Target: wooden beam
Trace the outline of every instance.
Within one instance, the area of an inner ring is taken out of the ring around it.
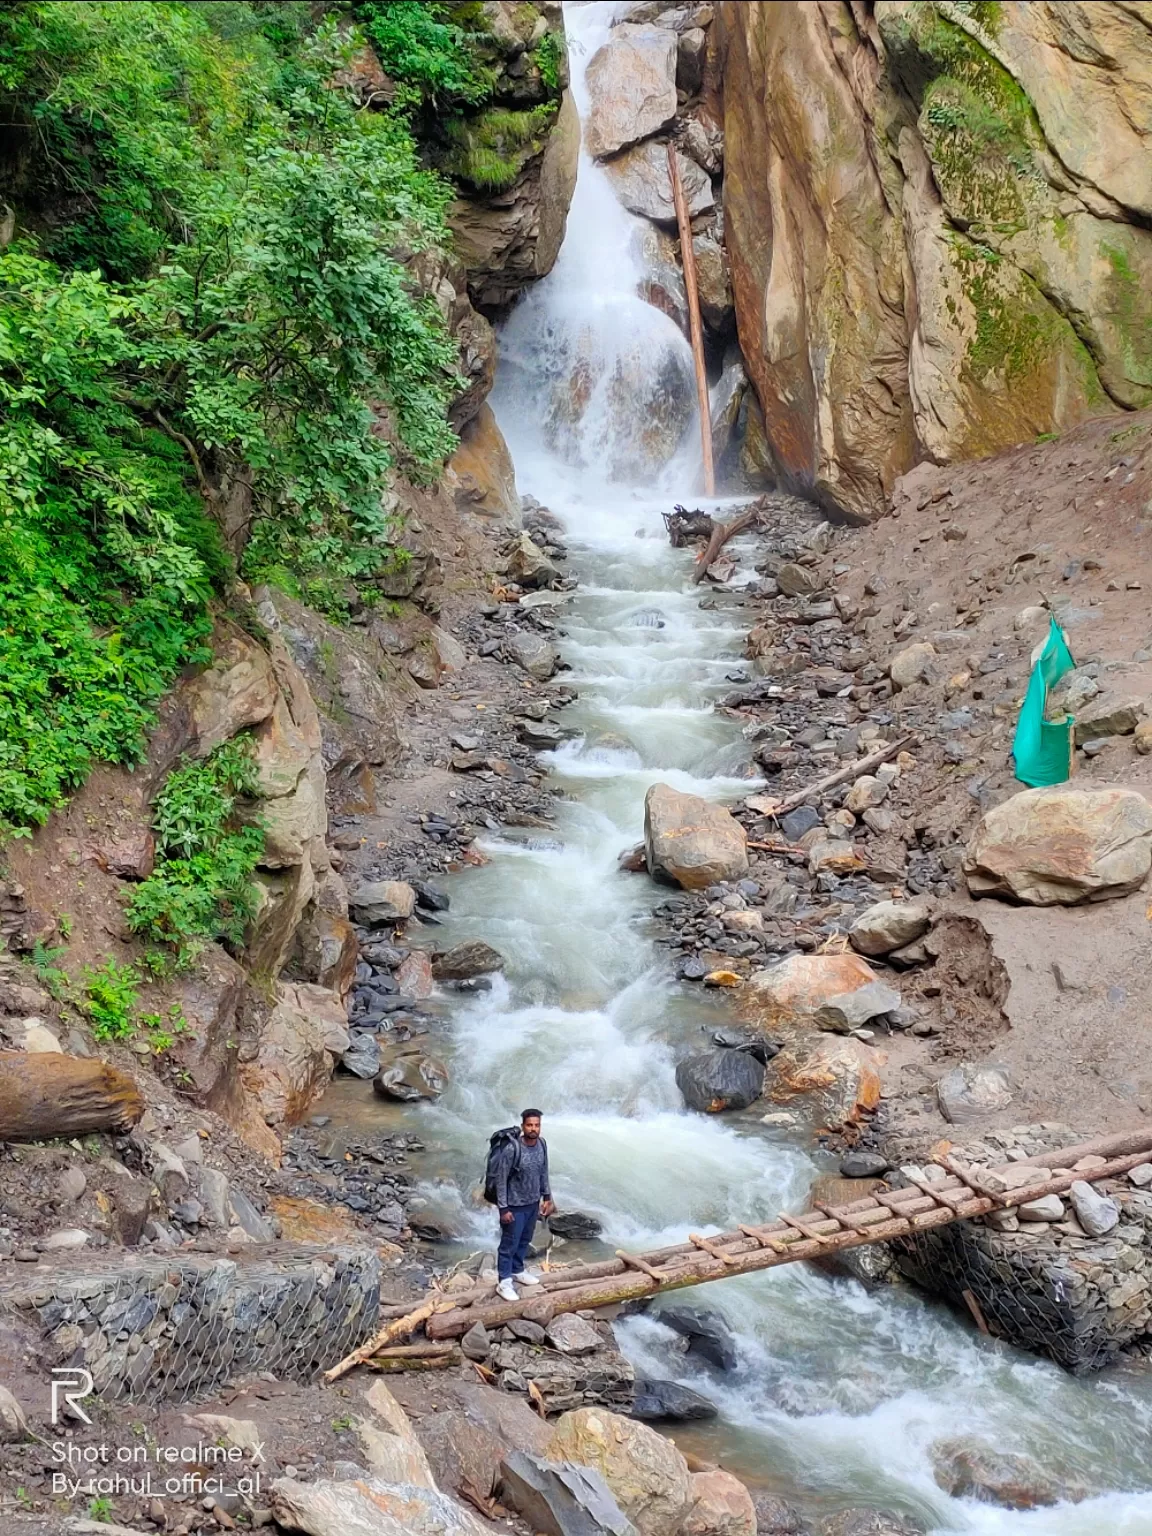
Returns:
[[[699,296],[689,211],[678,169],[675,145],[670,142],[667,147],[668,168],[677,220],[689,317],[691,344],[695,368],[702,446],[704,489],[706,496],[715,496],[715,485],[710,414],[710,404],[704,355]]]

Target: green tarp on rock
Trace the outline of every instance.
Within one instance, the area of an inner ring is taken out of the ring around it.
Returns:
[[[1053,617],[1043,649],[1035,663],[1018,722],[1012,749],[1017,779],[1032,787],[1050,786],[1067,781],[1071,776],[1073,760],[1073,718],[1069,714],[1062,721],[1052,722],[1045,719],[1048,694],[1075,665],[1063,631]]]

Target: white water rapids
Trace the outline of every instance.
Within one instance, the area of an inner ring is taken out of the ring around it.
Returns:
[[[475,1244],[493,1245],[495,1219],[466,1198],[481,1172],[487,1134],[530,1104],[543,1108],[559,1206],[593,1212],[604,1222],[606,1244],[636,1249],[771,1216],[800,1202],[817,1167],[807,1150],[749,1116],[745,1127],[685,1112],[672,1075],[677,1046],[723,1016],[706,996],[672,980],[649,931],[648,914],[663,895],[645,877],[617,873],[617,855],[640,838],[644,790],[658,780],[723,800],[747,791],[744,745],[732,723],[709,707],[742,650],[736,611],[702,609],[686,554],[669,549],[659,514],[680,499],[696,504],[690,447],[646,493],[617,479],[658,395],[679,370],[690,380],[690,353],[673,323],[637,298],[632,219],[620,208],[601,169],[584,158],[560,263],[506,323],[494,406],[516,461],[520,484],[563,518],[580,591],[559,624],[579,701],[562,715],[581,735],[548,758],[555,785],[573,797],[560,805],[554,836],[510,833],[487,840],[488,866],[454,877],[444,943],[482,937],[508,957],[505,977],[460,1005],[453,1020],[452,1084],[439,1105],[412,1113],[423,1137],[444,1150],[445,1183],[436,1192]],[[857,1504],[907,1514],[934,1532],[1018,1533],[1024,1536],[1120,1536],[1152,1533],[1151,1384],[1136,1368],[1085,1381],[978,1336],[944,1309],[902,1289],[876,1292],[794,1266],[676,1296],[723,1312],[739,1337],[741,1366],[729,1377],[688,1365],[655,1315],[618,1325],[620,1341],[642,1375],[678,1379],[716,1401],[722,1419],[679,1437],[756,1484],[796,1502],[812,1516]],[[1107,1492],[1081,1503],[1023,1513],[945,1496],[931,1476],[930,1443],[960,1434],[1032,1456],[1046,1472]],[[577,100],[583,113],[582,66],[606,33],[613,5],[566,5]],[[586,409],[558,438],[548,425],[565,370],[584,368]],[[637,610],[658,608],[665,628],[635,626]]]

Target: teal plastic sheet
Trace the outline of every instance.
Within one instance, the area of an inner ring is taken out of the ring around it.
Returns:
[[[1034,665],[1018,722],[1012,749],[1017,780],[1034,787],[1053,785],[1067,781],[1071,776],[1073,761],[1073,719],[1070,715],[1059,721],[1045,720],[1048,694],[1075,664],[1064,633],[1053,617],[1042,653]]]

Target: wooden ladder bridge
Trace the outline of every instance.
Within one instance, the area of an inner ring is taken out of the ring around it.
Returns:
[[[476,1282],[470,1291],[449,1292],[434,1286],[414,1309],[411,1303],[381,1308],[381,1329],[326,1375],[332,1380],[358,1364],[392,1353],[398,1369],[406,1356],[430,1361],[450,1352],[450,1342],[463,1336],[477,1322],[491,1329],[520,1318],[546,1325],[559,1314],[603,1307],[805,1260],[817,1260],[845,1249],[898,1239],[1068,1190],[1076,1180],[1096,1181],[1121,1175],[1152,1158],[1152,1124],[1136,1131],[1105,1137],[992,1167],[974,1168],[943,1152],[919,1173],[904,1170],[907,1187],[879,1190],[845,1205],[813,1205],[800,1216],[782,1212],[776,1220],[706,1237],[692,1233],[687,1242],[639,1254],[618,1250],[614,1258],[550,1269],[514,1303],[500,1299],[491,1282]],[[426,1343],[403,1346],[420,1329]],[[1036,1179],[1020,1182],[1022,1170],[1037,1169]]]

